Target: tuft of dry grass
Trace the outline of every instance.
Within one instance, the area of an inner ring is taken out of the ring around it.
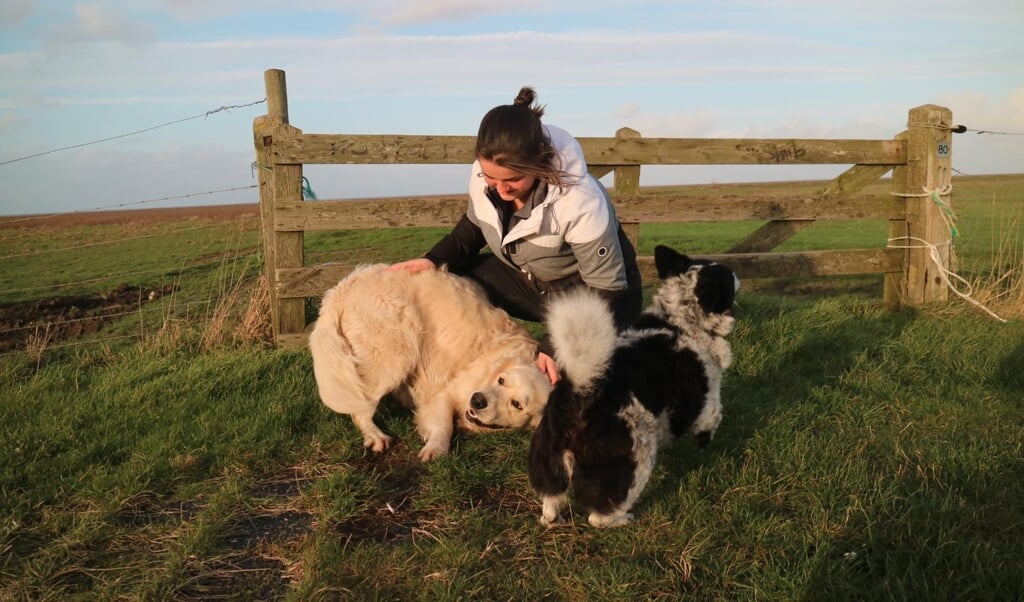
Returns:
[[[42,365],[42,358],[45,352],[49,347],[53,339],[54,334],[51,330],[50,323],[43,328],[37,327],[28,337],[26,343],[26,351],[29,357],[34,360],[36,369],[37,373]]]
[[[982,306],[1004,319],[1024,318],[1024,237],[1022,228],[1024,221],[1020,212],[1000,224],[996,245],[992,253],[992,263],[989,272],[974,279],[970,284],[973,299]]]
[[[261,268],[263,256],[259,254],[243,254],[242,249],[242,230],[234,247],[226,249],[218,270],[217,285],[211,292],[210,306],[212,307],[200,338],[200,349],[210,350],[230,344],[257,344],[272,341],[269,289],[266,275]],[[254,272],[259,276],[253,277]]]
[[[272,325],[270,320],[271,314],[271,309],[269,287],[266,274],[262,273],[250,290],[246,308],[241,317],[236,333],[239,340],[246,343],[273,343]]]
[[[211,351],[235,344],[246,345],[263,345],[273,342],[272,334],[269,290],[266,275],[261,272],[257,277],[252,277],[252,270],[258,269],[259,256],[250,255],[243,258],[225,256],[219,269],[221,273],[216,286],[209,292],[209,300],[198,305],[205,305],[207,309],[196,314],[187,302],[183,317],[176,309],[176,299],[172,297],[166,307],[159,327],[143,339],[145,345],[157,350],[170,351],[194,344],[204,351]]]
[[[261,275],[254,280],[246,278],[237,279],[215,302],[200,338],[200,347],[204,350],[211,350],[231,343],[242,344],[258,344],[272,341],[270,317],[270,299],[266,276]]]

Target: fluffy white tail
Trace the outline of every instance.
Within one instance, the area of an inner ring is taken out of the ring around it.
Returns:
[[[552,299],[548,306],[546,323],[548,335],[555,350],[555,360],[578,390],[589,388],[593,381],[605,371],[614,351],[618,336],[612,312],[607,303],[594,292],[582,286]]]
[[[340,332],[339,319],[337,308],[338,302],[333,298],[338,292],[333,289],[325,295],[321,308],[321,313],[309,337],[308,344],[312,356],[314,373],[321,401],[329,408],[338,413],[355,415],[366,413],[372,415],[378,400],[368,397],[365,384],[358,371],[355,353],[350,343]]]

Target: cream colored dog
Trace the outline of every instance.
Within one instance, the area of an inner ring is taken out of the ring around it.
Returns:
[[[324,295],[318,319],[308,339],[320,398],[328,408],[350,416],[363,435],[364,446],[378,452],[386,451],[392,440],[372,420],[380,399],[390,392],[414,409],[417,428],[425,443],[418,457],[426,462],[448,452],[454,426],[469,431],[536,427],[551,390],[549,379],[536,366],[537,342],[503,311],[491,305],[478,284],[441,270],[429,270],[412,274],[402,271],[386,272],[383,265],[360,266]]]

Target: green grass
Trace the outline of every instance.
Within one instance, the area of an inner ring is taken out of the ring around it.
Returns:
[[[630,527],[595,531],[580,514],[566,527],[546,530],[538,524],[539,506],[526,480],[527,433],[456,437],[451,454],[425,466],[416,459],[419,443],[409,412],[385,402],[378,421],[399,443],[384,455],[365,452],[352,422],[327,410],[317,399],[308,353],[234,343],[203,351],[197,334],[183,334],[174,345],[156,344],[150,334],[126,344],[104,343],[50,348],[38,356],[24,352],[4,354],[0,371],[0,600],[656,600],[1010,600],[1024,587],[1024,321],[999,322],[963,303],[892,312],[880,306],[881,287],[841,278],[812,287],[776,286],[741,291],[732,343],[735,359],[722,387],[726,416],[711,447],[699,452],[685,440],[664,451]],[[436,231],[402,232],[402,243],[381,232],[309,235],[307,253],[388,260],[418,254],[437,237]],[[214,262],[188,272],[169,264],[159,276],[178,279],[181,298],[217,298],[225,283],[254,278],[219,257],[234,253],[236,224],[225,224],[200,252]],[[981,224],[1024,206],[1024,177],[976,203],[970,196],[959,205],[964,247],[992,250],[990,238],[1008,238],[1006,230]],[[696,253],[720,251],[742,232],[708,227],[643,226],[641,249],[663,241]],[[98,274],[133,268],[99,253],[79,269]],[[44,270],[38,257],[35,268],[4,275],[17,285]],[[187,248],[171,238],[149,246],[169,253]],[[83,230],[78,244],[97,240]]]
[[[110,276],[123,276],[113,284],[122,282],[145,287],[154,281],[204,271],[210,266],[218,266],[227,257],[257,253],[259,248],[259,220],[252,218],[232,222],[186,220],[164,224],[156,223],[51,227],[45,226],[5,231],[0,253],[4,257],[5,269],[0,275],[0,301],[5,302],[39,298],[52,294],[46,289],[58,286],[56,294],[91,294],[111,288]]]

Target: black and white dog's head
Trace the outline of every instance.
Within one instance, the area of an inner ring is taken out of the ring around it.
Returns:
[[[732,332],[735,322],[733,307],[740,283],[734,272],[726,266],[711,261],[691,258],[666,246],[659,245],[654,249],[655,265],[662,283],[652,303],[650,310],[657,315],[669,321],[692,336],[702,332],[714,337],[724,337]]]

